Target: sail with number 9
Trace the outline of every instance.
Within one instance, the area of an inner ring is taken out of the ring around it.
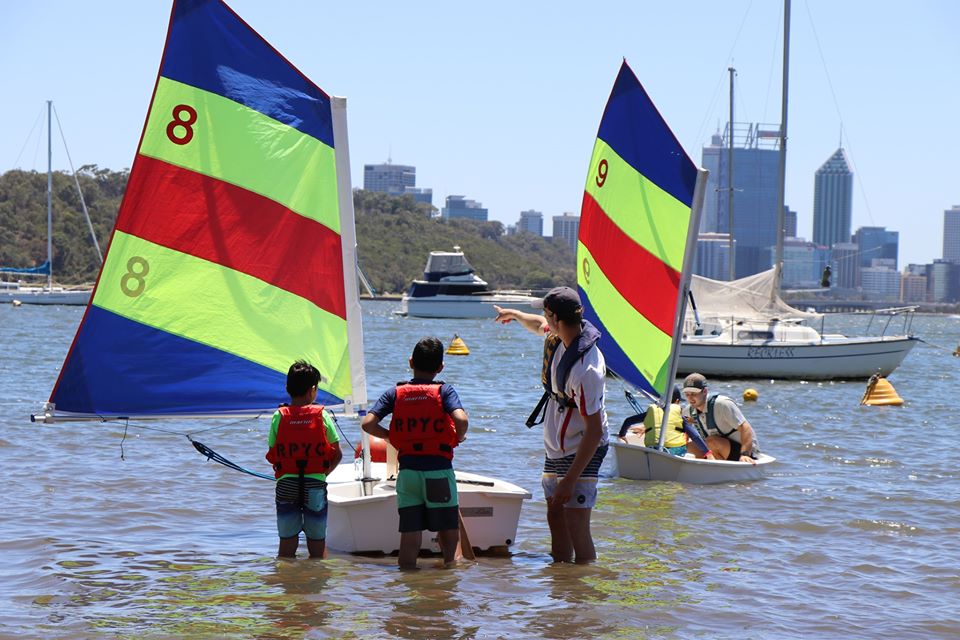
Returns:
[[[674,376],[682,326],[684,306],[697,234],[706,172],[697,169],[672,133],[628,64],[624,60],[605,108],[591,160],[582,204],[577,252],[578,283],[584,306],[584,316],[603,333],[599,345],[608,368],[630,384],[652,396],[663,397]]]

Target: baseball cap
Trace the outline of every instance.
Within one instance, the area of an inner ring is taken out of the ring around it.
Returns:
[[[683,389],[684,392],[700,392],[707,388],[707,383],[706,379],[702,374],[696,373],[692,373],[685,378]]]
[[[577,311],[582,305],[581,300],[577,292],[570,287],[562,286],[553,288],[545,295],[543,299],[534,301],[531,306],[538,309],[548,308],[555,313],[562,316],[567,316]]]

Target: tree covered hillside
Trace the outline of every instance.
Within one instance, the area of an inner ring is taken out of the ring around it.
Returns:
[[[413,278],[421,277],[430,250],[450,250],[458,244],[481,276],[496,288],[547,288],[561,284],[575,284],[575,255],[565,243],[527,234],[505,235],[502,223],[462,220],[444,221],[431,217],[432,207],[414,202],[412,198],[356,190],[354,194],[359,260],[362,269],[378,293],[399,293],[406,289]],[[46,173],[12,170],[0,175],[0,266],[25,268],[40,265],[46,258]],[[55,278],[61,283],[72,284],[94,281],[99,269],[99,262],[88,231],[72,176],[59,172],[53,172],[53,267]],[[78,178],[101,249],[105,251],[128,178],[128,171],[117,172],[88,165],[78,170]]]

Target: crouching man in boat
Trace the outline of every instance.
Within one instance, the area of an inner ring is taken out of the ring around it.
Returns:
[[[290,397],[290,404],[282,406],[273,416],[269,433],[267,459],[273,466],[277,480],[275,494],[280,557],[294,558],[298,547],[300,530],[305,533],[310,558],[324,558],[328,506],[326,477],[339,463],[342,457],[335,422],[331,414],[321,405],[314,405],[321,377],[317,369],[305,361],[297,361],[290,368],[287,375],[286,389]]]
[[[398,451],[399,470],[396,483],[397,502],[401,537],[398,560],[400,569],[416,569],[424,529],[437,532],[445,567],[455,565],[460,523],[457,484],[452,462],[455,447],[466,438],[468,416],[454,387],[434,379],[443,369],[443,345],[436,337],[426,337],[417,342],[409,362],[414,378],[385,391],[362,420],[361,427],[368,434],[388,440]],[[379,422],[392,413],[389,429],[381,427]]]
[[[709,394],[706,378],[702,374],[694,373],[687,376],[684,382],[683,392],[689,404],[683,409],[684,418],[689,419],[693,426],[704,436],[708,450],[706,451],[692,440],[688,445],[688,450],[698,458],[712,457],[722,460],[748,462],[755,463],[760,450],[753,429],[734,401],[729,397],[718,394]]]
[[[543,316],[495,307],[497,321],[505,324],[515,320],[529,330],[540,335],[546,334],[542,375],[545,394],[527,422],[528,427],[537,423],[537,416],[543,408],[545,457],[542,484],[548,507],[547,516],[552,539],[551,554],[555,562],[589,563],[597,558],[590,528],[591,513],[597,498],[597,485],[599,470],[608,448],[607,421],[604,402],[606,369],[604,358],[596,344],[600,337],[599,331],[582,317],[582,305],[578,293],[569,287],[556,287],[542,299]]]

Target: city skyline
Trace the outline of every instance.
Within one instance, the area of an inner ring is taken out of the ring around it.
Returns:
[[[393,156],[418,167],[418,181],[433,188],[440,203],[447,194],[466,194],[483,202],[491,218],[511,225],[522,210],[537,209],[547,216],[579,209],[587,165],[603,107],[621,58],[626,57],[688,154],[694,159],[727,117],[727,67],[736,67],[736,121],[779,122],[781,7],[778,2],[697,3],[693,7],[624,2],[605,3],[602,11],[583,12],[581,6],[560,1],[547,14],[541,7],[494,2],[475,7],[426,2],[413,7],[363,3],[323,6],[301,0],[282,3],[282,9],[253,0],[233,0],[228,4],[326,92],[348,96],[352,183],[362,185],[362,162]],[[881,226],[901,231],[901,264],[930,262],[942,231],[942,212],[960,199],[952,174],[952,143],[959,129],[951,111],[960,89],[949,81],[960,47],[951,30],[960,18],[960,6],[942,0],[907,6],[889,1],[865,10],[859,5],[812,0],[793,4],[786,204],[797,213],[801,237],[812,227],[813,172],[838,145],[848,150],[855,175],[852,227]],[[75,166],[89,163],[119,171],[133,160],[156,75],[170,8],[168,2],[132,3],[110,0],[84,4],[51,0],[7,5],[0,32],[0,70],[12,91],[0,106],[6,134],[0,142],[0,169],[45,169],[45,159],[30,134],[46,99],[54,99]],[[62,149],[54,148],[55,168],[68,168]],[[462,38],[465,22],[484,38]],[[394,69],[382,65],[393,54],[404,62]],[[911,29],[902,28],[906,9]]]

